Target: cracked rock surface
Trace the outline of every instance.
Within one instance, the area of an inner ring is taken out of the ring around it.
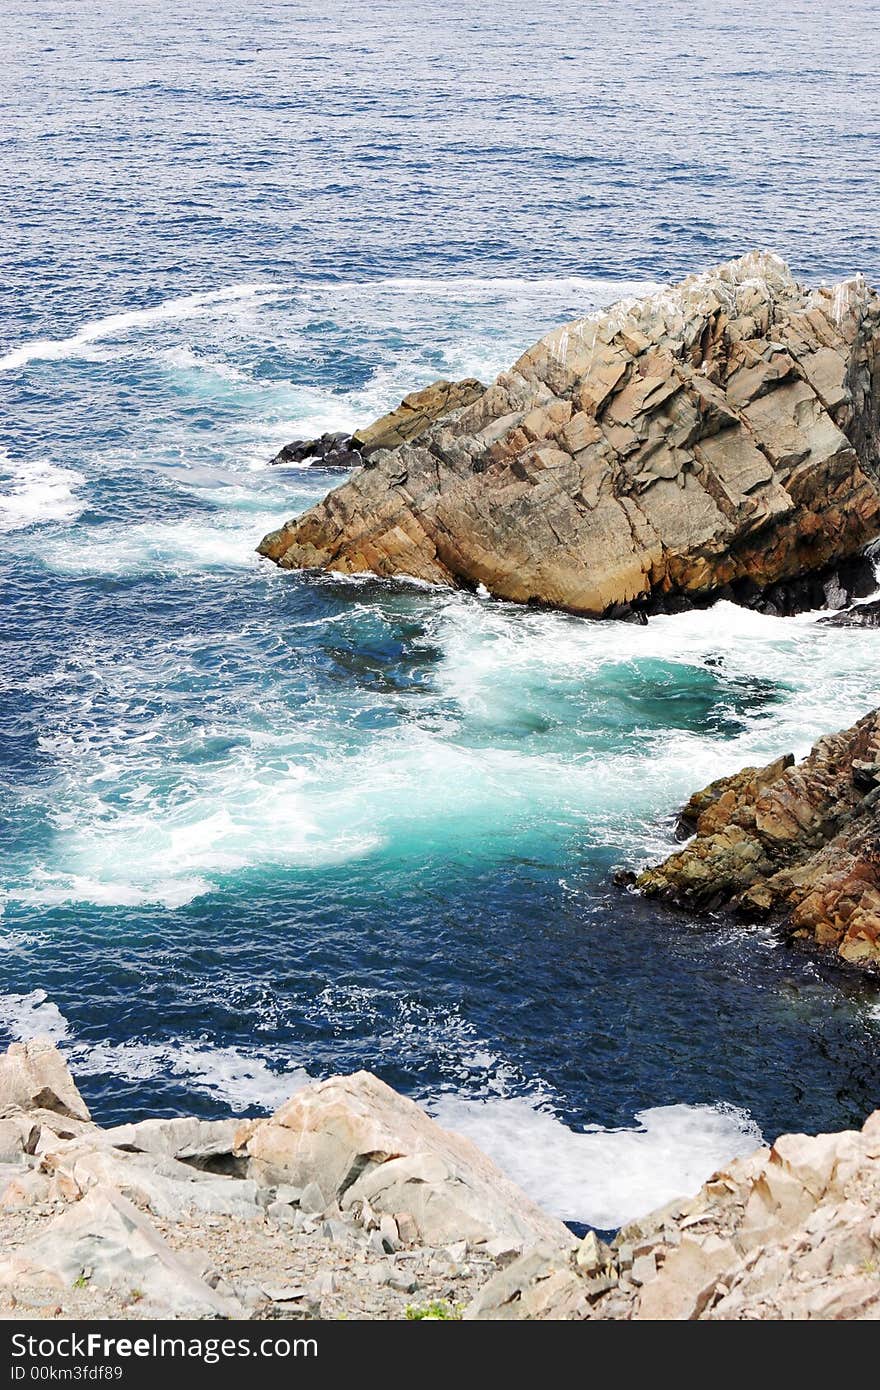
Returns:
[[[485,589],[499,598],[552,605],[595,617],[737,593],[737,586],[766,591],[856,555],[880,533],[880,492],[877,481],[880,386],[880,300],[859,275],[833,288],[804,289],[774,255],[751,253],[652,296],[567,325],[542,339],[471,403],[440,416],[413,441],[380,453],[323,501],[263,539],[259,551],[283,567],[408,576],[438,584]]]

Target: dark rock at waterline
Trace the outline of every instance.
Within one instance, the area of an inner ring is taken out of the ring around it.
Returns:
[[[825,625],[836,627],[851,627],[874,628],[880,627],[880,599],[875,601],[859,605],[834,614],[820,620]]]
[[[639,301],[564,326],[537,343],[471,403],[447,412],[414,434],[383,434],[392,448],[317,505],[264,538],[259,551],[284,567],[407,576],[462,588],[485,587],[493,596],[601,617],[687,598],[698,605],[726,595],[779,614],[845,601],[845,592],[802,584],[863,551],[880,533],[880,380],[876,368],[880,343],[880,300],[859,275],[833,288],[806,289],[774,256],[753,253]]]
[[[439,380],[426,387],[407,395],[395,409],[351,434],[344,432],[326,433],[317,439],[294,441],[282,449],[270,462],[278,465],[311,461],[312,466],[350,470],[376,460],[381,453],[420,438],[433,422],[477,400],[486,388],[476,379],[467,378],[460,381]]]
[[[803,612],[824,609],[841,609],[875,591],[877,586],[874,562],[866,553],[823,568],[811,574],[761,587],[747,576],[705,595],[655,593],[649,599],[628,605],[617,605],[604,616],[635,622],[645,622],[651,616],[666,615],[704,609],[719,601],[726,600],[769,616],[788,617]],[[869,610],[862,619],[858,615],[875,606],[866,604],[820,621],[837,625],[880,626],[880,602],[873,622]],[[853,622],[843,621],[852,614]]]
[[[642,892],[700,912],[728,906],[753,917],[770,917],[781,922],[792,936],[808,940],[845,961],[875,971],[880,970],[880,710],[875,710],[848,730],[820,739],[800,764],[789,754],[766,766],[746,768],[695,793],[681,814],[681,829],[694,831],[692,839],[664,862],[637,875],[636,885]]]
[[[294,441],[283,447],[271,461],[272,465],[298,464],[309,462],[316,467],[342,469],[349,471],[362,465],[364,461],[362,454],[352,444],[352,436],[345,432],[326,433],[317,439]]]

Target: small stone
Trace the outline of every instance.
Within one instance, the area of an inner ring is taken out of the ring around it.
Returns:
[[[386,1214],[381,1217],[379,1227],[379,1233],[385,1249],[389,1254],[395,1252],[399,1246],[399,1233],[397,1223],[394,1217]]]
[[[368,1250],[377,1255],[384,1255],[387,1253],[384,1240],[379,1230],[374,1230],[370,1232],[367,1245]]]
[[[411,1273],[396,1269],[392,1269],[386,1276],[383,1282],[396,1291],[407,1294],[412,1294],[417,1290],[418,1286],[417,1280]]]
[[[350,1245],[353,1240],[353,1234],[350,1226],[342,1221],[332,1219],[323,1223],[322,1232],[325,1238],[341,1245]]]
[[[298,1214],[289,1204],[279,1201],[272,1201],[266,1209],[267,1218],[281,1224],[295,1226],[295,1219]]]
[[[408,1212],[398,1212],[396,1216],[399,1238],[403,1245],[414,1245],[419,1240],[419,1231],[414,1217]]]
[[[606,1268],[612,1261],[612,1254],[610,1248],[600,1241],[594,1231],[589,1231],[584,1237],[577,1249],[575,1259],[580,1270],[585,1273],[590,1273]]]
[[[486,1252],[499,1266],[503,1267],[521,1254],[523,1245],[510,1239],[499,1238],[487,1242],[483,1248]]]
[[[332,1270],[326,1270],[319,1275],[312,1286],[312,1289],[316,1296],[323,1297],[331,1295],[338,1291],[339,1285],[336,1276]]]

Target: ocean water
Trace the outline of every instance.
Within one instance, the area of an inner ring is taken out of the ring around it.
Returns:
[[[867,984],[786,946],[764,927],[680,916],[613,887],[612,873],[668,851],[674,810],[694,788],[730,769],[794,751],[877,705],[876,635],[762,617],[728,605],[635,626],[601,624],[411,585],[283,574],[254,555],[260,536],[339,481],[321,471],[266,466],[287,439],[364,422],[437,375],[491,377],[551,326],[758,244],[776,250],[810,281],[878,270],[875,176],[880,135],[875,7],[619,5],[500,6],[290,3],[5,3],[0,35],[0,513],[2,589],[0,664],[0,1043],[46,1031],[60,1042],[98,1118],[267,1111],[308,1078],[367,1066],[471,1136],[552,1211],[605,1229],[699,1183],[719,1162],[783,1131],[857,1124],[878,1102],[878,998]]]

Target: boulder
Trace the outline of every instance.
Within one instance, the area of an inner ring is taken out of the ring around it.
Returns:
[[[142,1213],[114,1188],[100,1185],[56,1218],[43,1234],[12,1253],[0,1263],[0,1284],[15,1287],[22,1282],[42,1282],[58,1288],[70,1288],[80,1279],[98,1288],[111,1291],[121,1298],[142,1297],[159,1312],[182,1317],[238,1317],[244,1313],[237,1301],[210,1288],[193,1266],[167,1244]]]
[[[562,1223],[542,1211],[467,1139],[440,1128],[416,1103],[399,1095],[373,1074],[364,1071],[309,1085],[298,1092],[268,1120],[247,1122],[239,1134],[239,1147],[248,1156],[250,1173],[262,1185],[289,1184],[306,1194],[313,1185],[327,1205],[338,1202],[344,1211],[368,1207],[375,1213],[406,1217],[406,1223],[425,1244],[438,1245],[464,1239],[474,1243],[503,1237],[530,1244],[540,1240],[564,1249],[574,1241]]]
[[[0,1115],[17,1110],[31,1111],[41,1109],[78,1121],[91,1122],[90,1113],[59,1051],[48,1038],[39,1037],[28,1042],[11,1044],[4,1055],[0,1056]]]
[[[753,918],[770,917],[780,920],[795,938],[807,940],[857,966],[880,970],[880,858],[876,852],[880,830],[880,710],[876,710],[842,733],[820,739],[800,764],[788,755],[761,769],[750,768],[718,781],[693,796],[682,814],[684,827],[696,833],[688,843],[658,866],[638,874],[634,884],[646,895],[662,897],[684,907],[699,910],[728,906]]]
[[[880,300],[858,275],[832,289],[803,289],[777,257],[754,252],[638,302],[626,301],[548,334],[475,399],[425,425],[426,410],[412,403],[352,440],[357,447],[380,449],[373,461],[314,507],[265,538],[258,550],[285,568],[400,576],[471,589],[481,585],[498,598],[551,605],[593,616],[664,611],[725,596],[784,613],[805,606],[842,606],[864,583],[836,570],[880,534],[880,489],[877,482]]]
[[[233,1172],[235,1167],[234,1146],[236,1134],[240,1127],[240,1121],[234,1119],[213,1121],[206,1121],[191,1117],[178,1117],[173,1119],[153,1118],[136,1123],[120,1125],[104,1131],[106,1139],[115,1148],[172,1159],[215,1171]]]
[[[262,1219],[263,1212],[257,1201],[258,1188],[253,1179],[238,1179],[207,1173],[175,1159],[151,1154],[126,1153],[107,1146],[89,1147],[77,1144],[45,1157],[44,1168],[72,1179],[73,1192],[86,1192],[96,1186],[112,1186],[136,1205],[167,1221],[178,1221],[193,1212],[249,1220]]]

